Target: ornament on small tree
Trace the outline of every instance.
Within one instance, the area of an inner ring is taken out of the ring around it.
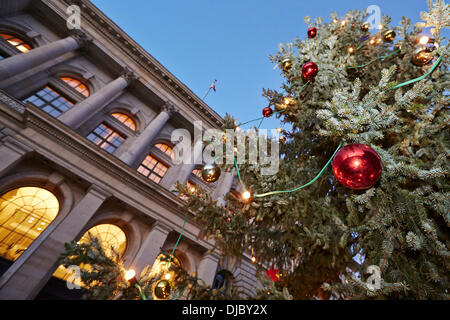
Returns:
[[[366,32],[368,32],[370,28],[370,24],[367,22],[366,22],[362,24],[361,27],[361,31]]]
[[[213,163],[211,164],[206,164],[202,169],[201,173],[203,180],[209,183],[210,183],[214,182],[218,180],[221,174],[221,170],[220,167]]]
[[[168,299],[169,296],[171,291],[171,285],[169,281],[165,280],[160,280],[156,285],[154,289],[154,293],[155,297],[161,300],[165,300]]]
[[[315,37],[317,33],[317,29],[314,27],[310,27],[307,32],[308,38],[312,39],[313,38]]]
[[[332,162],[333,172],[336,177],[341,184],[351,189],[360,190],[367,189],[373,186],[380,178],[382,171],[382,164],[381,159],[374,149],[364,144],[350,144],[340,149],[336,154]]]
[[[303,78],[307,80],[311,80],[317,75],[318,71],[318,67],[316,63],[312,62],[308,62],[304,64],[302,68],[302,74]]]
[[[413,54],[411,60],[412,63],[417,66],[423,66],[433,61],[433,59],[437,56],[434,52],[433,48],[427,47],[421,47],[417,49],[416,49]]]
[[[279,138],[280,143],[284,143],[282,144],[286,143],[286,137],[282,136]]]
[[[287,58],[287,59],[282,60],[281,65],[281,67],[284,72],[288,72],[291,68],[293,64],[294,63],[290,60],[292,59]]]
[[[394,40],[396,36],[395,30],[391,29],[386,31],[383,34],[383,41],[385,42],[392,43]]]
[[[272,265],[269,270],[265,270],[265,272],[268,278],[274,281],[274,282],[278,282],[279,281],[279,277],[278,273],[279,269],[274,269]]]
[[[263,116],[267,118],[271,116],[272,116],[273,112],[272,108],[270,107],[265,107],[262,112]]]

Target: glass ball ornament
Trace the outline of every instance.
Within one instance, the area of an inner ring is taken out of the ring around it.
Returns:
[[[271,107],[265,107],[262,112],[263,116],[267,118],[271,116],[273,113],[273,111]]]
[[[318,71],[318,67],[316,63],[312,62],[308,62],[304,64],[302,68],[302,75],[304,79],[311,80],[317,75]]]
[[[281,61],[281,67],[284,72],[288,72],[291,68],[293,64],[293,61],[292,63],[291,59],[288,58]]]
[[[312,39],[313,38],[315,37],[317,33],[317,29],[314,27],[310,27],[307,32],[308,38]]]
[[[332,163],[333,173],[339,182],[346,187],[357,190],[362,190],[370,188],[378,181],[381,176],[382,170],[382,164],[381,159],[374,149],[364,144],[350,144],[340,149],[335,156]]]
[[[287,140],[285,136],[281,136],[279,139],[280,143],[284,144],[284,142],[285,144]]]
[[[386,42],[390,43],[393,42],[396,36],[395,30],[391,29],[386,31],[383,34],[383,41]]]
[[[219,179],[221,172],[221,171],[220,167],[213,163],[211,164],[207,164],[202,168],[201,175],[204,181],[211,183],[216,181]]]
[[[361,31],[365,32],[369,31],[370,27],[370,24],[367,22],[366,22],[362,24],[360,28],[361,28]]]
[[[169,281],[165,280],[161,280],[155,285],[154,292],[154,296],[159,299],[161,300],[165,300],[168,299],[169,296],[171,291],[171,285]]]
[[[435,54],[433,48],[427,47],[421,47],[417,49],[416,49],[413,54],[411,60],[412,63],[417,66],[423,66],[431,62],[432,62],[435,57]]]

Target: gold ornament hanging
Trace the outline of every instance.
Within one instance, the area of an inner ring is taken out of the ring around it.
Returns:
[[[281,136],[279,140],[281,144],[282,142],[284,144],[286,141],[286,137],[282,136]]]
[[[421,48],[416,49],[413,54],[411,60],[412,63],[417,66],[423,66],[431,62],[435,56],[434,50],[431,48],[423,47],[419,47]]]
[[[169,281],[165,280],[160,280],[156,285],[154,289],[154,296],[159,299],[161,300],[165,300],[168,299],[169,296],[171,291],[171,286]]]
[[[213,163],[214,164],[206,164],[203,168],[201,173],[203,180],[209,183],[211,183],[216,181],[219,179],[221,172],[221,171],[220,167]]]
[[[366,32],[368,32],[370,28],[370,24],[367,22],[366,22],[362,24],[361,27],[361,31]]]
[[[391,29],[386,31],[383,34],[383,41],[386,42],[390,43],[393,42],[396,36],[395,30]]]
[[[292,59],[284,59],[281,63],[281,67],[284,72],[288,72],[291,68],[293,64],[291,60]]]

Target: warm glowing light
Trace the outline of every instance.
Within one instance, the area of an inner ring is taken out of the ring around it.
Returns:
[[[377,44],[379,44],[383,41],[382,40],[381,38],[377,38]]]
[[[278,128],[276,129],[278,133],[281,133],[282,132],[282,128]]]
[[[251,260],[254,264],[256,261],[256,257],[254,256],[252,256]]]
[[[170,280],[171,276],[172,275],[168,273],[168,274],[165,275],[165,279],[168,280]]]
[[[350,46],[348,49],[348,53],[352,54],[353,52],[354,54],[355,48],[352,46]]]
[[[341,22],[341,26],[345,26],[346,22],[346,20],[344,20]]]
[[[422,45],[426,45],[429,41],[430,38],[427,36],[423,36],[419,39],[419,43]]]
[[[368,42],[372,45],[375,44],[375,39],[373,38]]]
[[[246,200],[250,199],[251,195],[252,194],[248,191],[244,191],[242,195],[242,197],[245,201]]]
[[[125,279],[128,281],[134,278],[136,275],[135,271],[132,269],[131,269],[127,271],[125,275]]]
[[[333,20],[334,23],[337,23],[338,21],[337,17],[336,19],[335,17]]]
[[[383,29],[383,25],[381,23],[378,27],[380,30]]]

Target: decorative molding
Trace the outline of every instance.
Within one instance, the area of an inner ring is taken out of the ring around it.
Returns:
[[[20,114],[24,114],[26,107],[25,109],[25,105],[19,102],[15,99],[6,94],[4,91],[0,90],[0,101],[4,103],[8,106],[10,107],[14,110],[20,113]]]
[[[87,34],[82,31],[78,29],[74,29],[69,31],[71,37],[75,39],[76,40],[78,44],[80,49],[85,49],[91,44],[93,40],[89,37],[88,38]]]
[[[163,111],[169,114],[169,116],[173,116],[174,114],[179,112],[179,110],[172,102],[168,101],[167,100],[162,108],[162,112]]]
[[[126,80],[128,84],[130,84],[134,81],[138,79],[138,75],[132,70],[128,67],[125,67],[121,73],[120,76]]]

